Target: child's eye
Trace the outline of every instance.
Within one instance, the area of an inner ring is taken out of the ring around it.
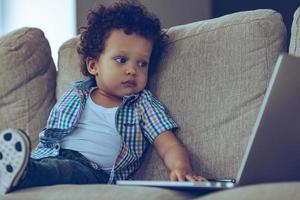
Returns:
[[[139,67],[147,67],[148,66],[148,62],[144,61],[139,61],[138,64]]]
[[[121,64],[123,64],[127,62],[127,58],[125,57],[116,57],[115,60],[116,61]]]

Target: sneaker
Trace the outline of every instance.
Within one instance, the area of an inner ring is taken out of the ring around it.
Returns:
[[[21,178],[27,166],[30,155],[30,149],[31,147],[30,140],[26,133],[21,130],[17,129],[8,129],[0,133],[0,195],[8,193],[11,189],[17,185]]]

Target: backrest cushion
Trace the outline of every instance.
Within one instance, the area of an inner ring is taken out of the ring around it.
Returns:
[[[291,36],[290,44],[289,49],[289,53],[298,56],[300,56],[300,7],[295,11],[292,25]]]
[[[42,31],[35,28],[23,28],[5,35],[0,38],[0,78],[1,82],[0,87],[0,129],[2,130],[8,128],[18,128],[23,129],[28,132],[34,146],[38,143],[38,134],[44,127],[50,111],[55,101],[56,69],[52,58],[49,44]]]
[[[79,36],[76,37],[71,39],[62,44],[63,45],[59,48],[58,65],[57,86],[56,91],[57,99],[59,99],[64,93],[70,87],[72,82],[76,80],[81,80],[86,78],[81,74],[80,69],[80,58],[77,52],[77,47],[79,44]]]
[[[231,177],[235,178],[250,134],[265,92],[274,64],[279,53],[285,49],[286,31],[280,14],[272,10],[257,10],[237,13],[214,19],[173,27],[168,30],[170,39],[168,55],[162,60],[158,71],[150,82],[150,88],[168,109],[170,114],[180,126],[176,134],[187,148],[191,156],[192,164],[197,173],[207,177]],[[58,97],[69,86],[69,82],[82,77],[79,71],[79,58],[75,50],[79,38],[73,38],[60,48],[58,83]],[[168,179],[168,171],[155,152],[150,149],[141,168],[136,175],[135,179]]]
[[[285,49],[286,31],[281,15],[272,10],[257,10],[232,14],[222,17],[169,28],[168,33],[171,39],[168,56],[161,63],[159,72],[151,82],[151,89],[169,109],[170,113],[180,125],[180,129],[177,134],[190,152],[193,167],[197,174],[207,177],[236,178],[247,143],[261,104],[278,54]],[[152,179],[168,179],[168,173],[155,152],[146,157],[142,170],[135,178]]]

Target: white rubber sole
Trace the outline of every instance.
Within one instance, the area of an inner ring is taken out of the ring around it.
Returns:
[[[30,154],[30,140],[25,132],[21,130],[15,129],[8,129],[0,133],[0,195],[8,193],[13,187],[17,185],[23,174],[23,173],[27,166]]]

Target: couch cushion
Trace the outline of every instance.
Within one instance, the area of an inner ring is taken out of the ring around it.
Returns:
[[[13,128],[20,128],[25,130],[29,133],[34,145],[37,143],[37,134],[44,126],[51,108],[55,102],[55,92],[56,70],[53,61],[49,44],[42,31],[35,28],[23,28],[5,35],[0,38],[0,78],[1,82],[0,87],[0,129]]]
[[[281,183],[261,184],[243,187],[239,187],[234,189],[221,192],[215,193],[210,194],[202,198],[197,198],[193,200],[232,200],[236,199],[241,200],[252,200],[256,199],[269,200],[282,200],[286,199],[291,200],[296,200],[300,199],[300,193],[299,189],[300,185],[300,182],[293,182],[287,183]]]
[[[272,10],[256,10],[245,12],[236,13],[214,19],[173,27],[168,30],[171,39],[169,53],[160,66],[160,70],[151,81],[151,89],[166,106],[179,125],[178,137],[182,140],[190,152],[194,169],[197,173],[206,177],[231,178],[235,179],[253,126],[265,93],[272,70],[279,53],[285,49],[286,37],[286,30],[280,14]],[[145,159],[142,169],[136,178],[141,179],[168,179],[168,172],[155,152]]]
[[[289,53],[298,56],[300,56],[300,7],[295,11],[294,15],[293,24],[292,22],[291,38],[290,42]]]
[[[59,50],[58,65],[57,87],[56,90],[57,99],[59,99],[66,90],[70,87],[72,82],[76,80],[81,80],[86,78],[81,74],[80,69],[80,58],[77,52],[77,48],[79,41],[79,36],[75,37],[77,38],[73,38],[67,41],[63,44],[62,45]]]
[[[138,200],[144,199],[151,200],[179,200],[195,198],[197,196],[194,194],[188,193],[170,190],[157,188],[145,187],[132,187],[109,185],[99,185],[61,185],[42,187],[38,187],[16,191],[17,192],[10,193],[4,196],[0,196],[0,200],[42,200],[56,200],[60,199],[65,200],[81,200],[85,199],[90,200]]]

